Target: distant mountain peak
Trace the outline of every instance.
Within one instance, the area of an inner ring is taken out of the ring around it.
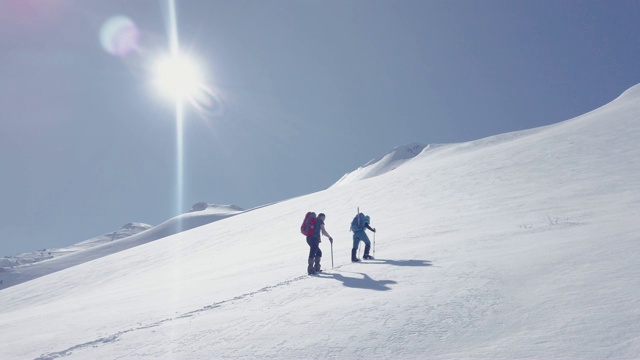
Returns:
[[[122,226],[121,231],[122,229],[131,230],[145,230],[151,228],[152,226],[148,224],[136,222],[131,222]]]
[[[202,211],[208,209],[217,209],[225,211],[234,212],[244,211],[244,209],[236,205],[231,204],[227,205],[213,204],[205,202],[198,202],[193,205],[191,210],[189,211]]]

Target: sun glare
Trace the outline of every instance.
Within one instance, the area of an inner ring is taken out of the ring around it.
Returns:
[[[155,85],[159,91],[173,99],[179,99],[183,100],[195,97],[203,83],[203,77],[200,69],[194,61],[184,56],[170,56],[159,60],[156,64],[154,69],[155,77]]]

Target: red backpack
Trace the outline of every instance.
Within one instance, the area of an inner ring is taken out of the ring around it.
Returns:
[[[307,212],[305,216],[304,220],[301,226],[301,233],[307,237],[313,235],[314,231],[314,227],[316,223],[317,217],[316,219],[316,214],[313,212]]]

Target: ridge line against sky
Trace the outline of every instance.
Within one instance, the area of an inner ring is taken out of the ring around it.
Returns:
[[[568,120],[604,105],[640,81],[640,70],[637,66],[640,6],[637,2],[517,1],[330,1],[283,0],[275,4],[257,1],[236,2],[183,0],[176,3],[181,46],[206,65],[206,81],[220,103],[220,111],[203,117],[193,109],[187,111],[184,126],[184,213],[194,202],[233,203],[247,209],[328,188],[345,174],[405,143],[457,143]],[[178,214],[175,205],[176,179],[175,122],[171,105],[160,99],[150,87],[147,63],[168,46],[162,5],[156,0],[97,2],[70,0],[47,2],[0,0],[0,106],[0,153],[2,157],[4,200],[0,210],[0,256],[76,243],[114,230],[131,221],[156,225]],[[110,55],[101,45],[100,30],[114,16],[128,17],[139,33],[136,54]]]
[[[65,270],[53,272],[53,261],[0,272],[0,280],[40,277],[0,291],[0,328],[4,329],[0,353],[10,359],[129,359],[144,358],[201,359],[219,358],[244,359],[364,358],[371,359],[521,359],[525,358],[632,359],[640,352],[640,317],[637,292],[640,265],[637,259],[639,224],[635,210],[640,202],[640,146],[640,85],[608,104],[569,121],[532,130],[508,133],[428,150],[385,175],[292,199],[136,247],[73,266],[67,256],[59,258]],[[321,242],[323,274],[307,276],[308,245],[298,229],[304,213],[310,209],[327,212],[326,224],[334,240]],[[348,228],[358,203],[377,230],[372,236],[376,259],[351,263],[352,235]],[[317,336],[298,336],[311,327],[318,329]],[[363,319],[385,326],[363,328]],[[89,260],[87,251],[77,256]]]

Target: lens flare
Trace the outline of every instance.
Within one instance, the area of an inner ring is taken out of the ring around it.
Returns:
[[[118,15],[119,16],[113,16],[103,23],[100,32],[100,38],[101,44],[105,51],[115,56],[124,57],[138,50],[139,47],[140,33],[137,27],[133,21],[127,17]]]
[[[192,106],[196,113],[202,117],[207,118],[215,118],[223,116],[225,111],[224,102],[221,94],[206,84],[205,77],[201,67],[197,61],[183,54],[176,53],[158,59],[152,68],[154,77],[153,84],[158,91],[172,101],[178,100],[187,103]]]
[[[218,92],[204,85],[202,85],[194,95],[189,100],[190,103],[199,115],[205,118],[220,118],[224,116],[225,112],[224,100]]]

